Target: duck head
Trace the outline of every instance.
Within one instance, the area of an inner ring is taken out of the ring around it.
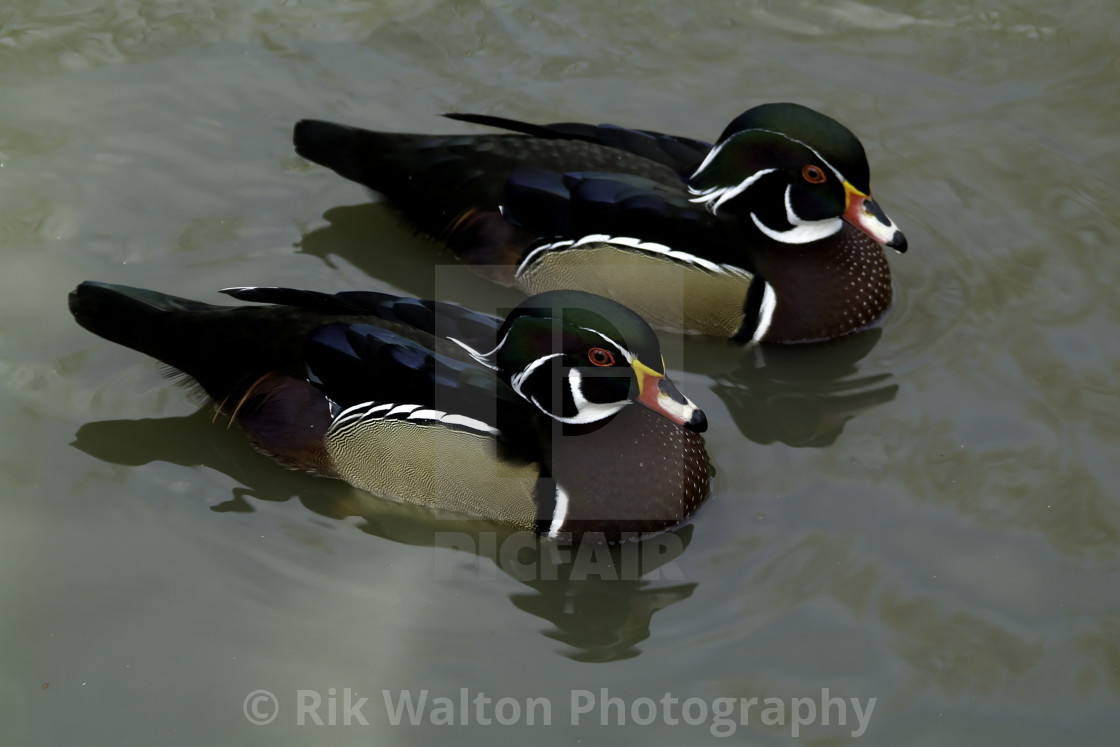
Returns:
[[[603,297],[578,291],[559,290],[532,296],[513,310],[498,331],[499,344],[482,358],[521,397],[555,421],[568,425],[592,425],[606,422],[624,408],[636,405],[645,407],[675,423],[701,433],[708,425],[703,412],[679,391],[668,377],[658,339],[647,323],[633,311]]]
[[[704,203],[713,214],[731,214],[750,224],[769,239],[784,244],[806,244],[833,236],[840,231],[845,220],[879,243],[903,253],[908,246],[905,237],[870,196],[869,169],[864,148],[856,136],[835,120],[814,110],[794,103],[771,103],[752,108],[731,122],[687,182],[694,201]]]

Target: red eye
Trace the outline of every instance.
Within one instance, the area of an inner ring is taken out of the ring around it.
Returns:
[[[600,347],[594,347],[589,350],[587,355],[589,360],[593,365],[601,367],[612,366],[615,362],[614,355],[609,351]]]
[[[826,180],[826,174],[822,169],[815,165],[810,164],[803,167],[802,172],[802,176],[807,182],[815,184],[824,183]]]

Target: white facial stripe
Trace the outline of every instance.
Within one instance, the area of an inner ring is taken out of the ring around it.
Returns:
[[[511,385],[520,396],[530,402],[542,412],[553,419],[566,424],[586,424],[593,423],[615,414],[626,405],[627,401],[607,404],[593,403],[586,399],[581,390],[582,376],[577,368],[569,369],[567,381],[577,412],[575,416],[569,418],[548,410],[536,397],[523,393],[522,387],[526,379],[538,368],[553,358],[561,357],[563,353],[555,353],[535,360],[527,367],[511,379]]]
[[[540,254],[555,249],[568,250],[592,243],[602,243],[630,247],[646,253],[663,256],[701,268],[710,272],[748,278],[753,276],[744,269],[730,265],[718,264],[689,253],[672,249],[665,245],[652,242],[645,242],[635,238],[625,237],[613,237],[606,234],[592,234],[576,240],[558,241],[539,245],[524,258],[518,268],[516,275],[519,279],[523,272],[534,263]]]
[[[751,339],[755,341],[760,341],[770,327],[776,305],[776,295],[773,288],[769,283],[765,283],[762,302],[760,306],[757,325]]]
[[[750,213],[752,220],[762,233],[779,242],[790,244],[801,244],[810,243],[831,236],[841,230],[843,221],[839,218],[827,219],[819,221],[806,222],[786,231],[778,231],[771,229],[763,224],[754,213]]]
[[[801,218],[796,214],[791,203],[792,184],[785,190],[784,201],[787,221],[791,224],[792,228],[785,231],[779,231],[764,225],[755,213],[751,212],[751,218],[760,231],[774,240],[789,244],[805,244],[831,236],[841,230],[844,221],[839,217],[830,218],[814,221],[808,221]]]
[[[578,369],[572,368],[568,374],[568,383],[577,411],[576,415],[571,418],[567,418],[552,414],[553,418],[562,422],[570,424],[587,424],[597,422],[616,413],[626,405],[627,401],[603,404],[590,402],[582,393],[582,375]]]
[[[569,506],[569,497],[562,487],[557,482],[555,493],[555,505],[553,514],[548,533],[549,538],[553,538],[557,537],[561,530],[565,521]]]
[[[715,187],[701,191],[688,189],[698,197],[690,198],[692,202],[707,202],[709,210],[714,214],[723,203],[739,194],[761,176],[777,169],[768,169],[755,173],[736,186],[719,188]],[[826,159],[817,150],[807,143],[782,132],[761,128],[745,131],[767,132],[779,136],[804,147],[811,152],[842,182],[846,181],[843,175]],[[718,146],[712,149],[692,175],[695,179],[711,162],[726,144],[734,139],[734,135]],[[804,242],[786,242],[790,243],[806,243]]]
[[[823,163],[831,170],[836,177],[842,181],[846,181],[842,174],[817,151],[817,150],[807,143],[796,138],[794,138],[785,133],[769,130],[761,130],[781,136],[792,142],[797,143],[808,149]]]
[[[815,149],[807,142],[790,137],[784,132],[762,128],[756,128],[752,130],[743,130],[743,132],[768,132],[789,141],[794,142],[807,149],[827,167],[839,180],[844,181],[843,176],[838,168],[833,166],[822,156],[820,151]],[[701,162],[697,170],[692,172],[693,179],[703,171],[722,148],[736,136],[732,136],[715,148],[711,149]]]
[[[827,224],[829,227],[836,218],[825,218],[821,221],[807,221],[795,212],[793,208],[793,203],[790,196],[793,194],[793,185],[785,187],[785,220],[793,226],[816,225]],[[825,236],[831,236],[833,232],[829,232],[821,235],[821,240]],[[810,241],[815,241],[815,239],[810,239]]]
[[[525,399],[531,399],[523,393],[521,388],[527,377],[531,375],[536,369],[543,365],[552,358],[561,357],[563,353],[554,353],[537,359],[530,363],[528,367],[514,375],[511,380],[511,385],[516,392]]]
[[[807,222],[799,217],[793,208],[791,200],[792,185],[788,185],[785,191],[783,200],[786,213],[787,222],[792,226],[798,226]]]
[[[740,194],[765,175],[776,171],[776,169],[763,169],[752,174],[737,185],[726,187],[714,187],[700,191],[689,188],[690,192],[698,196],[690,198],[690,202],[705,202],[709,210],[714,214],[718,213],[718,208],[725,202]]]
[[[583,327],[577,327],[577,328],[596,334],[609,344],[613,348],[619,350],[629,364],[633,363],[634,358],[633,354],[599,331],[591,328]]]

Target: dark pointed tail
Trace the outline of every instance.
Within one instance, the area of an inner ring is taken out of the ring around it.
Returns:
[[[171,363],[166,358],[171,341],[166,340],[168,320],[173,312],[213,311],[222,308],[150,290],[93,281],[85,281],[69,294],[69,308],[78,323],[91,332],[109,340]]]
[[[254,308],[238,309],[199,302],[150,290],[86,280],[69,294],[69,307],[77,322],[86,329],[106,339],[146,354],[194,378],[208,394],[219,401],[244,386],[245,381],[279,365],[278,356],[268,354],[261,341],[270,339],[256,318],[262,314]]]
[[[306,159],[331,169],[346,178],[376,190],[380,186],[370,169],[377,161],[376,149],[370,145],[377,140],[377,134],[348,126],[320,120],[304,119],[296,124],[293,133],[293,142],[297,154]]]

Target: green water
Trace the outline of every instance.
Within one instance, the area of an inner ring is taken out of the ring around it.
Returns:
[[[790,743],[794,718],[827,695],[847,700],[846,711],[798,728],[798,741],[816,745],[1108,745],[1120,729],[1120,307],[1118,115],[1120,8],[1111,2],[896,2],[889,10],[857,2],[649,2],[612,10],[602,3],[136,0],[7,2],[0,6],[0,430],[1,740],[4,744],[571,744]],[[875,196],[910,239],[910,252],[890,257],[898,300],[880,329],[833,345],[752,355],[710,340],[663,336],[677,384],[709,414],[708,448],[718,469],[713,498],[690,525],[671,536],[643,581],[566,577],[572,567],[529,554],[525,573],[495,568],[496,549],[450,550],[437,532],[469,532],[358,494],[347,486],[286,472],[259,456],[144,357],[93,337],[71,322],[64,297],[81,279],[101,279],[213,301],[227,285],[387,289],[492,307],[517,300],[448,264],[448,254],[412,236],[359,188],[291,153],[290,125],[306,115],[399,131],[468,131],[436,115],[465,110],[537,121],[611,122],[712,139],[742,109],[768,100],[798,100],[848,123],[868,147]],[[445,697],[458,713],[461,689],[523,708],[514,725],[450,725],[392,726],[382,694]],[[647,727],[633,721],[666,695],[679,699],[673,726],[660,711]],[[274,693],[280,710],[267,726],[249,722],[269,704],[246,701],[256,689]],[[720,740],[711,710],[734,698],[733,736]],[[551,705],[551,724],[527,724],[528,697]],[[683,723],[682,702],[703,703],[707,719]],[[612,709],[600,725],[602,698],[621,698],[625,726]],[[851,699],[874,704],[861,735]],[[346,698],[370,700],[344,725]],[[787,710],[763,716],[768,697]],[[740,703],[758,699],[742,725]]]

